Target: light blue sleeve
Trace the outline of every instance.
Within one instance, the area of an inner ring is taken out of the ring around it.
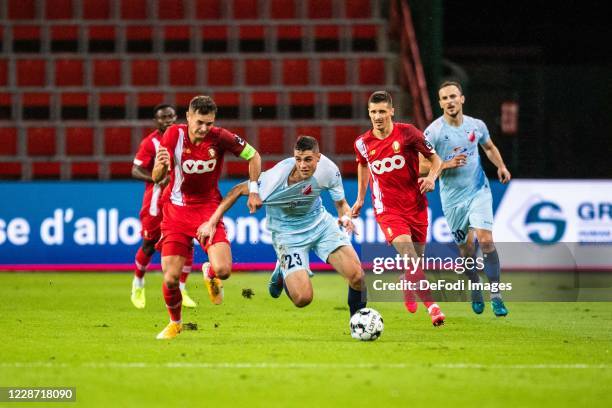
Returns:
[[[437,129],[436,122],[432,122],[425,130],[424,133],[425,139],[433,146],[434,150],[438,150],[438,146],[436,145],[437,141],[437,133],[439,133],[435,130]]]
[[[489,130],[488,129],[485,123],[481,120],[476,120],[478,129],[479,129],[479,138],[478,143],[482,145],[483,144],[487,142],[490,138]]]
[[[339,201],[345,198],[341,174],[336,164],[326,157],[322,155],[319,165],[321,166],[321,170],[319,181],[321,187],[325,188],[329,191],[331,198],[335,201]]]

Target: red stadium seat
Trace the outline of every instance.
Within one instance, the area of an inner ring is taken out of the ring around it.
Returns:
[[[22,59],[16,61],[17,79],[17,85],[25,87],[29,86],[44,87],[46,83],[45,60],[43,59]]]
[[[27,152],[29,156],[54,156],[56,153],[56,133],[55,128],[45,127],[39,128],[27,128]]]
[[[93,84],[98,87],[113,86],[121,86],[121,61],[117,59],[97,59],[92,61],[93,67]]]
[[[39,26],[14,26],[12,32],[13,41],[12,42],[12,50],[16,53],[39,53],[41,49],[41,30]]]
[[[225,172],[226,176],[229,177],[244,179],[248,177],[248,168],[249,166],[248,161],[242,160],[238,161],[226,161]]]
[[[177,113],[179,120],[184,120],[190,100],[193,98],[194,94],[191,92],[183,92],[181,93],[176,93],[174,96],[175,105],[177,109]]]
[[[353,117],[353,100],[351,92],[330,92],[327,97],[327,108],[328,106],[327,116],[332,119],[348,119]]]
[[[55,86],[83,86],[84,82],[84,64],[82,60],[76,59],[62,59],[55,59]]]
[[[270,0],[270,7],[269,14],[272,19],[295,19],[297,16],[296,11],[295,0]]]
[[[22,118],[25,120],[49,120],[51,115],[50,112],[50,95],[47,93],[26,93],[22,95]]]
[[[229,59],[222,59],[218,60],[207,60],[207,81],[206,85],[213,86],[234,86],[234,61]]]
[[[345,0],[345,14],[347,18],[352,19],[367,19],[372,17],[371,4],[371,0]]]
[[[8,61],[3,59],[4,60],[0,60],[0,86],[7,86],[8,82]]]
[[[321,59],[319,62],[320,72],[320,76],[319,80],[321,85],[344,85],[347,83],[346,60],[342,59]]]
[[[34,20],[36,17],[36,13],[35,0],[9,0],[8,5],[8,15],[9,19],[14,20]]]
[[[148,19],[148,11],[149,9],[147,0],[121,0],[121,4],[120,13],[122,19],[127,20],[141,20]]]
[[[80,127],[71,128],[65,128],[65,154],[68,156],[90,156],[94,155],[94,148],[95,144],[94,135],[94,129],[87,127],[82,128]]]
[[[158,0],[157,3],[158,6],[157,11],[157,15],[159,20],[182,20],[185,16],[185,8],[182,0]]]
[[[213,94],[214,99],[218,107],[218,112],[217,117],[225,119],[236,119],[240,118],[240,94],[235,92],[221,92]]]
[[[52,52],[78,52],[79,39],[78,26],[74,25],[70,25],[68,26],[51,26],[51,41],[50,48]]]
[[[61,174],[61,164],[58,162],[33,162],[32,165],[32,178],[37,179],[59,179]]]
[[[189,52],[191,47],[191,37],[190,26],[170,26],[164,27],[163,33],[164,47],[164,52],[168,53]]]
[[[12,127],[2,127],[0,130],[0,156],[17,156],[17,129]]]
[[[308,0],[308,18],[313,19],[331,19],[333,16],[333,0]]]
[[[321,151],[324,151],[322,140],[322,131],[321,127],[317,126],[298,126],[295,130],[295,138],[291,142],[292,147],[294,142],[298,136],[303,135],[307,135],[316,138],[319,144]]]
[[[132,154],[131,131],[131,127],[110,127],[104,129],[104,155],[128,155]]]
[[[305,58],[301,59],[284,59],[282,62],[282,71],[283,85],[304,86],[309,85],[310,81],[310,77],[309,60]]]
[[[245,60],[245,84],[249,86],[253,86],[270,85],[272,75],[271,71],[272,67],[271,59],[260,59],[254,60],[248,59],[250,60]]]
[[[153,118],[153,110],[155,106],[163,103],[167,103],[167,100],[162,93],[139,93],[137,99],[138,119],[149,119]],[[151,132],[150,128],[147,134]]]
[[[253,119],[277,119],[278,94],[274,92],[263,92],[261,93],[252,93],[250,102],[251,108],[251,115]]]
[[[262,154],[283,154],[285,150],[284,145],[284,127],[262,127],[258,129],[258,151]]]
[[[336,126],[334,129],[334,146],[335,144],[334,152],[337,154],[353,154],[354,150],[353,145],[355,140],[362,132],[360,127],[356,126]]]
[[[126,95],[123,93],[101,93],[99,96],[99,110],[98,115],[100,120],[120,120],[126,118]]]
[[[12,98],[11,94],[7,93],[0,93],[0,119],[7,120],[12,120],[13,118]]]
[[[197,74],[196,61],[191,59],[179,59],[168,61],[168,84],[172,86],[195,86],[197,83]]]
[[[264,26],[239,26],[239,48],[240,52],[265,52],[265,31]]]
[[[223,18],[222,11],[222,0],[196,0],[195,8],[196,14],[197,19],[210,20],[218,20]]]
[[[373,52],[377,51],[378,45],[377,37],[378,33],[377,26],[373,25],[356,25],[351,28],[352,36],[352,50],[358,52]]]
[[[302,43],[303,31],[301,26],[291,25],[289,26],[278,26],[276,38],[277,38],[277,50],[280,52],[302,52]]]
[[[384,60],[380,59],[360,59],[359,62],[359,85],[381,85],[385,83],[385,69]]]
[[[55,20],[69,20],[73,18],[73,0],[45,0],[45,15],[46,19]]]
[[[127,162],[126,160],[122,162],[113,162],[109,164],[110,177],[113,179],[120,179],[131,178],[131,172],[133,164],[131,161]]]
[[[128,53],[149,53],[153,51],[153,31],[151,26],[128,26],[126,29],[126,49]]]
[[[70,164],[71,179],[97,179],[99,174],[99,164],[95,162],[74,162]]]
[[[313,119],[315,116],[315,94],[311,92],[293,92],[289,94],[290,103],[289,101],[290,119]]]
[[[152,59],[146,60],[132,60],[130,65],[131,75],[131,84],[135,86],[155,86],[159,85],[159,65],[158,60]]]
[[[111,53],[115,51],[115,27],[111,26],[92,26],[88,28],[88,51],[92,53],[99,52]]]
[[[340,165],[339,167],[344,178],[345,177],[353,177],[357,175],[357,164],[355,160],[343,160]]]
[[[202,52],[209,53],[228,52],[228,30],[227,26],[203,26],[201,32],[202,37],[201,42]]]
[[[233,17],[236,19],[250,19],[255,20],[259,18],[258,0],[233,0]]]
[[[110,0],[82,0],[82,17],[87,20],[102,20],[110,18]]]
[[[262,164],[262,170],[265,171],[266,171],[274,167],[278,162],[279,161],[268,160],[264,160]]]
[[[321,26],[316,26],[314,32],[315,37],[315,41],[314,45],[317,52],[336,52],[340,50],[339,27],[334,25],[323,25]]]
[[[11,179],[15,180],[21,178],[22,168],[22,164],[18,162],[3,162],[0,168],[0,179]]]
[[[61,120],[87,120],[89,115],[89,111],[88,109],[90,104],[89,97],[89,93],[65,93],[61,95]]]

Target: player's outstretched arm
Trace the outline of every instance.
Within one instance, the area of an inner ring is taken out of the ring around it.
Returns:
[[[151,175],[153,183],[159,183],[166,178],[170,164],[170,156],[168,150],[164,147],[160,146],[156,155],[154,167]]]
[[[423,193],[429,192],[434,190],[435,186],[435,182],[441,171],[442,161],[440,157],[434,152],[430,157],[426,158],[430,163],[430,167],[428,175],[426,177],[422,177],[417,180],[420,186],[420,192]]]
[[[223,199],[209,220],[200,225],[197,230],[197,237],[200,242],[204,242],[207,237],[213,237],[216,226],[226,212],[233,206],[240,196],[249,194],[248,186],[248,182],[243,182],[233,187]]]
[[[248,198],[247,205],[249,209],[250,213],[253,213],[262,206],[262,201],[259,195],[258,185],[257,181],[261,173],[261,157],[258,152],[254,152],[253,156],[249,160],[249,173]]]
[[[132,177],[138,180],[144,181],[147,182],[153,182],[153,180],[151,174],[147,170],[142,167],[135,164],[132,167],[131,173]]]
[[[359,216],[362,206],[363,208],[366,193],[367,191],[367,185],[369,181],[369,170],[367,166],[360,163],[358,163],[357,173],[358,179],[358,189],[357,198],[351,209],[351,217],[355,217]]]
[[[488,158],[497,168],[497,173],[499,181],[504,184],[508,183],[511,179],[511,175],[504,163],[504,162],[498,149],[493,143],[490,138],[486,142],[481,145],[484,151]]]

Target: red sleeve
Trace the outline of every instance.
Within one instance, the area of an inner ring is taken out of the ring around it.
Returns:
[[[220,131],[219,138],[220,145],[224,150],[232,153],[236,156],[239,157],[242,152],[247,144],[246,140],[235,134],[234,134],[227,130],[219,127]]]
[[[406,148],[416,150],[424,156],[428,158],[432,156],[435,152],[435,150],[431,144],[425,138],[423,133],[415,127],[410,125],[405,129],[403,133],[405,138],[405,144]]]
[[[149,169],[153,167],[153,165],[155,158],[155,148],[153,143],[151,137],[147,137],[141,141],[133,162],[136,165],[145,169]]]
[[[174,168],[174,153],[178,140],[179,134],[179,130],[178,126],[174,125],[168,128],[165,132],[162,138],[160,145],[168,150],[170,158],[170,169]]]
[[[363,144],[362,140],[363,139],[359,138],[355,141],[354,145],[354,149],[356,156],[356,162],[357,162],[362,165],[367,166],[367,160],[364,156],[360,151],[358,147],[358,143],[359,143]]]

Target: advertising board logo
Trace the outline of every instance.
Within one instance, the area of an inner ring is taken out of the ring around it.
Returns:
[[[533,205],[527,210],[524,221],[528,238],[533,242],[546,244],[559,242],[565,233],[567,223],[563,216],[561,208],[556,203],[549,201],[542,201]]]

